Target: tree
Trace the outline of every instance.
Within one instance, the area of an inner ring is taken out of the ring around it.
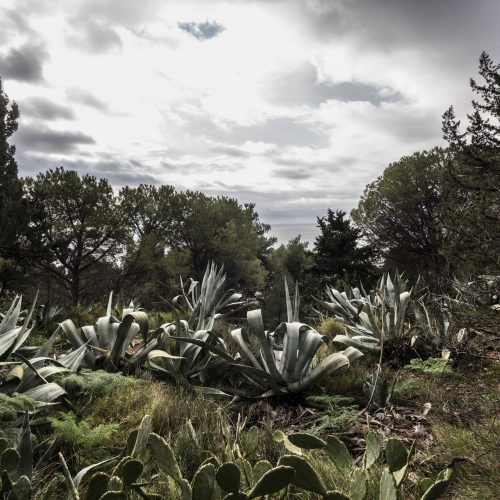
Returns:
[[[10,144],[8,140],[16,131],[18,127],[19,110],[17,105],[14,101],[9,107],[9,99],[3,90],[0,78],[0,228],[0,281],[4,284],[13,276],[20,251],[20,236],[25,228],[25,207],[23,199],[22,184],[18,178],[18,169],[15,157],[15,146]]]
[[[352,211],[352,219],[364,233],[369,243],[376,247],[385,259],[385,268],[390,271],[397,267],[413,278],[422,275],[434,286],[438,277],[450,266],[444,250],[445,231],[442,222],[442,203],[445,198],[445,174],[449,154],[438,147],[428,152],[416,153],[389,165],[381,176],[367,186],[356,209]]]
[[[301,310],[304,311],[304,303],[308,304],[316,290],[311,291],[309,288],[310,283],[308,279],[310,271],[313,266],[313,259],[311,253],[308,249],[308,243],[301,241],[301,236],[290,239],[287,244],[282,244],[271,251],[266,263],[269,271],[268,282],[264,296],[265,309],[266,313],[265,320],[270,325],[274,325],[282,321],[286,321],[285,284],[285,278],[292,294],[296,282],[299,284],[301,299]]]
[[[36,178],[26,178],[25,183],[33,231],[32,236],[46,248],[46,253],[39,266],[58,280],[69,293],[73,304],[77,305],[81,294],[82,276],[96,264],[105,261],[110,261],[120,252],[125,236],[120,210],[111,186],[106,179],[98,179],[89,175],[80,176],[74,171],[66,171],[62,167],[39,174]]]
[[[253,289],[263,286],[266,274],[263,263],[276,239],[265,236],[271,227],[261,222],[253,204],[240,205],[236,199],[225,197],[209,197],[199,192],[187,191],[179,194],[173,225],[173,234],[170,240],[170,247],[189,251],[194,277],[201,278],[207,265],[211,261],[224,265],[227,276],[227,286],[232,287]]]
[[[450,250],[467,268],[481,272],[493,271],[497,273],[500,268],[500,108],[500,64],[494,64],[488,54],[484,52],[480,56],[479,73],[485,83],[479,84],[473,79],[469,80],[472,90],[480,99],[472,101],[473,113],[468,115],[468,125],[463,133],[460,128],[460,121],[457,121],[452,106],[443,116],[443,133],[453,155],[453,161],[448,162],[448,171],[456,194],[455,199],[451,199],[448,208],[450,213],[448,229],[451,241]]]
[[[177,212],[178,202],[178,194],[172,186],[140,185],[134,188],[127,186],[120,191],[120,202],[125,218],[130,225],[126,253],[123,263],[121,273],[116,287],[118,291],[122,290],[134,297],[139,297],[149,303],[158,300],[159,296],[166,298],[170,295],[169,290],[173,277],[178,285],[178,273],[185,270],[185,266],[176,266],[174,262],[166,263],[165,256],[174,233],[173,229],[175,221],[174,216]],[[178,254],[176,261],[184,261]],[[171,273],[177,273],[174,277]]]
[[[365,281],[369,278],[374,268],[372,262],[375,255],[374,248],[369,245],[362,246],[363,235],[361,229],[353,226],[350,218],[345,218],[346,212],[339,210],[333,211],[328,209],[326,216],[317,218],[318,227],[321,233],[316,237],[313,251],[316,274],[322,277],[322,281],[328,281],[332,279],[347,276],[350,280]]]

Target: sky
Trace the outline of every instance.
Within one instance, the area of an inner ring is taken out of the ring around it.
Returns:
[[[441,115],[452,103],[462,119],[470,109],[469,77],[477,75],[479,54],[484,50],[500,62],[499,0],[138,0],[1,0],[0,5],[0,73],[6,93],[20,105],[19,131],[13,136],[21,176],[29,176],[59,166],[109,179],[117,189],[125,185],[162,184],[236,198],[242,203],[254,202],[261,219],[272,226],[272,232],[282,243],[298,234],[313,243],[316,232],[316,217],[325,215],[328,208],[349,211],[356,206],[365,186],[377,178],[390,163],[418,151],[444,144],[441,137]]]

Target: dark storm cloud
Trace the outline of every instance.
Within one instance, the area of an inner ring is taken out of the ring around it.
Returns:
[[[429,56],[455,65],[472,60],[476,61],[481,51],[486,50],[500,55],[500,37],[492,37],[492,33],[498,33],[498,21],[500,14],[500,3],[496,0],[420,0],[382,0],[378,1],[360,0],[316,0],[312,2],[297,0],[294,5],[305,24],[309,26],[313,35],[324,39],[347,38],[353,43],[357,43],[361,50],[374,50],[395,51],[413,48],[422,52],[429,49]]]
[[[51,120],[62,119],[73,120],[75,116],[74,112],[70,108],[47,99],[39,97],[35,97],[19,101],[20,112],[22,116],[28,116],[45,120]]]
[[[83,22],[74,19],[74,23],[76,27],[75,33],[71,35],[70,40],[78,47],[91,52],[101,53],[114,48],[122,48],[122,40],[116,31],[106,23],[92,20],[87,20]]]
[[[14,141],[18,150],[34,152],[35,151],[46,153],[67,153],[76,150],[78,146],[95,144],[95,140],[90,136],[80,132],[68,131],[57,131],[42,125],[26,124],[21,127],[14,137]]]
[[[91,107],[100,111],[106,111],[108,107],[107,104],[96,97],[92,94],[84,90],[75,88],[70,88],[72,89],[67,89],[66,94],[69,99],[76,103]]]
[[[281,76],[272,82],[270,89],[271,101],[294,105],[307,105],[315,107],[328,100],[336,100],[345,102],[356,101],[363,101],[378,105],[383,102],[394,102],[402,99],[402,95],[392,89],[384,88],[362,82],[350,81],[335,83],[318,81],[317,71],[313,64],[307,63],[296,70]]]
[[[18,48],[13,48],[6,54],[0,57],[0,74],[3,78],[27,82],[38,82],[43,80],[43,61],[47,58],[47,54],[44,48],[40,45],[33,45],[27,44]]]
[[[190,22],[186,22],[178,23],[178,27],[182,30],[190,34],[199,40],[204,40],[213,38],[217,36],[224,31],[224,27],[216,22],[209,22],[207,21],[202,23]]]
[[[100,178],[107,178],[113,186],[118,188],[128,185],[151,184],[157,185],[160,183],[154,175],[146,173],[147,167],[139,162],[132,160],[127,160],[121,161],[114,159],[107,159],[105,154],[92,157],[92,161],[82,160],[84,159],[50,158],[35,154],[20,152],[17,156],[21,172],[25,176],[35,176],[40,172],[50,169],[54,169],[61,166],[67,170],[75,170],[81,175],[88,174]]]

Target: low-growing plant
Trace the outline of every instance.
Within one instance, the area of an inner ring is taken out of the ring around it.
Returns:
[[[410,360],[410,364],[405,366],[406,369],[416,372],[436,376],[448,376],[453,375],[453,371],[451,363],[449,359],[441,358],[431,358],[424,360],[417,358]]]
[[[295,469],[296,474],[291,484],[299,488],[317,494],[326,499],[365,500],[368,494],[368,476],[367,471],[377,464],[382,465],[381,457],[384,451],[386,464],[382,469],[380,477],[378,496],[385,500],[397,500],[401,497],[402,485],[408,475],[410,463],[414,453],[414,443],[409,451],[400,440],[393,438],[389,439],[384,448],[381,436],[371,430],[365,436],[366,450],[358,466],[344,443],[332,434],[324,440],[314,435],[307,433],[297,433],[289,435],[288,439],[293,446],[309,450],[322,449],[326,451],[329,458],[338,471],[349,479],[349,491],[328,491],[323,481],[305,457],[296,455],[286,455],[280,458],[278,464],[289,466]],[[453,473],[452,469],[448,468],[439,474],[435,481],[425,478],[420,482],[418,496],[422,500],[431,500],[438,499],[447,488],[451,480]]]
[[[62,418],[50,417],[48,419],[53,430],[54,437],[62,444],[66,446],[85,449],[95,448],[106,443],[106,442],[119,427],[119,423],[107,424],[102,424],[95,426],[91,426],[88,422],[84,421],[78,422],[75,416],[72,412],[62,414]]]

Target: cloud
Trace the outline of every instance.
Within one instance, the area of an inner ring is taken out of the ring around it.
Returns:
[[[6,8],[0,8],[0,43],[6,44],[15,36],[24,35],[34,37],[36,34],[31,27],[25,16],[20,15],[20,13]]]
[[[306,145],[319,146],[325,143],[325,138],[320,131],[316,129],[310,124],[286,117],[275,117],[267,120],[260,124],[245,126],[238,126],[231,128],[227,135],[228,138],[236,142],[248,141],[270,143],[279,146],[292,145],[301,146]]]
[[[69,99],[76,103],[82,104],[86,106],[91,107],[100,111],[105,111],[108,109],[108,105],[90,93],[84,90],[76,88],[71,88],[66,90],[66,94]]]
[[[120,188],[126,185],[152,184],[156,185],[160,183],[153,174],[146,173],[147,166],[139,162],[132,160],[126,160],[122,161],[115,159],[108,159],[104,153],[98,153],[91,156],[91,160],[80,158],[61,156],[56,155],[49,157],[35,153],[20,152],[18,155],[18,163],[22,168],[25,175],[31,176],[35,176],[38,172],[56,168],[61,166],[67,170],[72,170],[77,171],[80,175],[87,174],[100,178],[104,178],[108,179],[114,188]]]
[[[363,101],[378,105],[383,102],[394,102],[402,99],[402,95],[393,89],[359,81],[345,81],[337,83],[319,80],[316,67],[308,62],[303,64],[297,69],[275,77],[269,84],[269,93],[271,101],[289,105],[307,105],[316,107],[327,100],[338,100],[343,102],[358,101]]]
[[[87,20],[83,23],[79,20],[75,20],[74,23],[78,28],[75,33],[70,36],[70,40],[77,46],[94,53],[100,53],[105,52],[114,48],[122,48],[122,41],[116,30],[112,28],[108,25],[102,22],[91,20]]]
[[[5,79],[9,79],[33,83],[43,80],[43,61],[47,58],[47,54],[44,48],[39,45],[34,45],[26,44],[19,48],[13,48],[5,55],[0,57],[0,73]]]
[[[67,153],[75,151],[81,145],[90,145],[95,144],[94,138],[81,132],[67,131],[58,131],[39,124],[26,124],[21,127],[14,137],[14,141],[18,150],[26,152],[61,153]]]
[[[52,101],[48,99],[40,97],[34,97],[19,101],[20,111],[22,116],[28,116],[50,121],[60,119],[73,120],[75,119],[75,115],[72,109],[68,107]]]
[[[184,22],[178,23],[178,27],[182,30],[187,32],[199,40],[204,40],[213,38],[217,36],[224,31],[225,28],[220,24],[216,22],[210,22],[206,21],[201,23],[191,22]]]

